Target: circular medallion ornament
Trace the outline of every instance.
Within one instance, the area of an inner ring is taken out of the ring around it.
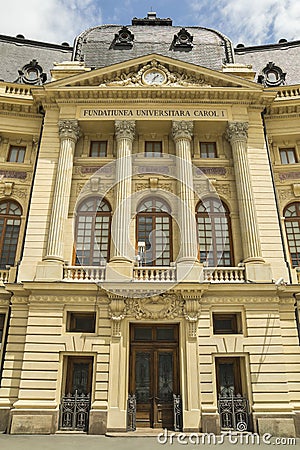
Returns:
[[[166,76],[164,72],[157,69],[153,69],[146,71],[143,75],[143,82],[148,85],[154,86],[157,85],[161,85],[165,83],[166,81]]]

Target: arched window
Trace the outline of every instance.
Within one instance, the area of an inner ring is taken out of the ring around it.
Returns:
[[[109,259],[111,211],[110,206],[107,201],[95,197],[84,200],[77,209],[76,226],[76,257],[75,264],[77,265],[90,266],[99,266]]]
[[[198,204],[196,211],[196,216],[198,232],[198,236],[200,251],[200,261],[207,264],[209,266],[231,266],[232,264],[231,232],[229,212],[226,206],[218,199],[212,198],[208,198]]]
[[[298,201],[287,206],[284,211],[285,223],[287,239],[291,258],[293,267],[296,267],[300,265],[300,204]]]
[[[169,266],[172,259],[172,220],[170,214],[170,208],[162,199],[156,198],[148,198],[139,205],[137,212],[137,246],[140,250],[139,255],[141,259],[140,262],[142,265],[157,266]]]
[[[6,266],[14,266],[18,240],[21,221],[22,210],[19,204],[13,201],[1,201],[0,204],[0,269],[6,269]]]

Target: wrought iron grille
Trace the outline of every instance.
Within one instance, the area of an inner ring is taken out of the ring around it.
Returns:
[[[182,402],[181,397],[182,396],[173,394],[173,398],[174,414],[174,431],[182,431],[182,422],[183,424],[182,415]]]
[[[63,397],[60,407],[60,429],[72,430],[83,431],[87,431],[88,427],[89,416],[90,406],[90,394],[78,394],[78,391],[76,389],[75,394],[68,394]]]
[[[244,431],[249,430],[249,425],[250,421],[248,400],[244,397],[238,394],[237,396],[228,396],[226,397],[220,396],[218,402],[218,410],[220,415],[221,425],[221,429],[231,429],[239,431]]]
[[[127,407],[127,431],[136,431],[136,397],[133,393],[133,395],[128,394]]]

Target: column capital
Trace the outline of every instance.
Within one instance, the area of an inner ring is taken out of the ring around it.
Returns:
[[[74,141],[76,143],[81,135],[81,131],[78,122],[78,120],[74,119],[70,119],[72,120],[61,120],[58,122],[59,128],[59,132],[60,138],[61,140],[70,139]]]
[[[237,140],[247,142],[248,134],[248,122],[229,122],[227,128],[225,132],[225,138],[231,143]]]
[[[117,140],[124,139],[129,139],[133,141],[135,137],[135,121],[126,121],[119,120],[115,121],[115,135]]]
[[[191,121],[173,121],[172,124],[172,136],[175,142],[180,139],[186,139],[191,141],[192,140],[193,132],[193,122]]]

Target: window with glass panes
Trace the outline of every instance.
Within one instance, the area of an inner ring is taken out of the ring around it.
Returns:
[[[11,145],[9,149],[9,151],[7,161],[10,162],[23,163],[24,161],[26,149],[26,147],[22,146],[17,146]]]
[[[293,164],[297,162],[295,149],[293,148],[283,148],[279,150],[281,162],[283,164]]]
[[[142,265],[155,266],[169,266],[172,258],[172,238],[170,208],[163,200],[156,198],[151,198],[146,200],[139,206],[137,216],[137,243],[145,242],[145,250],[143,254],[139,255],[141,259],[140,262]]]
[[[111,209],[109,203],[98,198],[90,198],[81,203],[77,211],[76,224],[76,265],[91,266],[99,266],[109,259],[110,228],[111,218]]]
[[[145,144],[145,156],[148,157],[161,157],[162,155],[162,142],[158,141],[146,141]]]
[[[210,198],[211,199],[206,199],[198,205],[196,216],[198,232],[198,239],[200,251],[200,261],[207,264],[209,266],[230,266],[232,262],[231,235],[230,219],[228,210],[222,202],[218,199]]]
[[[90,157],[99,157],[97,158],[106,157],[107,155],[107,141],[91,141],[90,146]]]
[[[5,318],[5,314],[0,314],[0,344],[2,341],[4,329]]]
[[[200,157],[203,158],[216,158],[217,156],[216,147],[216,143],[214,142],[200,142]]]
[[[298,201],[287,206],[284,211],[285,223],[286,232],[289,249],[290,255],[292,262],[293,267],[297,267],[300,266],[300,204]]]
[[[14,266],[20,227],[21,223],[21,219],[22,211],[20,205],[15,202],[11,201],[4,201],[0,203],[0,268],[5,270],[7,266]]]

